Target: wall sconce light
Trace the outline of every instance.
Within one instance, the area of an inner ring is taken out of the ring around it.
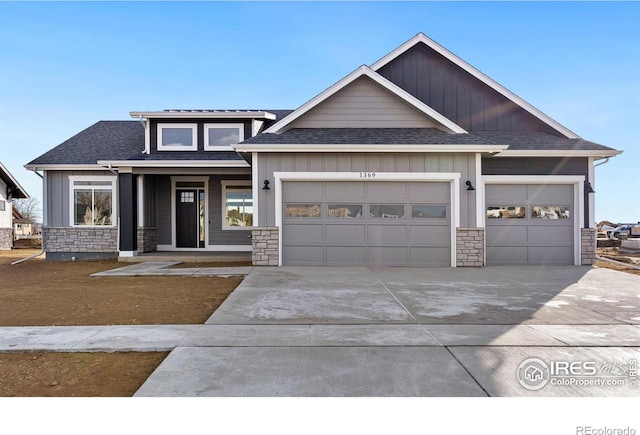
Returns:
[[[264,180],[263,185],[264,183],[262,190],[268,190],[266,191],[270,190],[270,185],[269,187],[270,181],[268,180]]]
[[[465,183],[467,187],[466,190],[470,191],[474,191],[475,189],[475,188],[470,180],[467,180]]]
[[[585,181],[584,185],[584,189],[586,194],[593,193],[595,193],[595,191],[592,186],[590,182],[586,181]]]

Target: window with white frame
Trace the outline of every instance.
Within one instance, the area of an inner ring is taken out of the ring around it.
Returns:
[[[253,224],[253,209],[252,188],[250,182],[246,181],[222,181],[222,208],[223,212],[222,221],[222,230],[249,230]]]
[[[204,124],[204,149],[208,151],[225,150],[232,150],[231,144],[237,144],[244,140],[244,125],[241,123],[218,123],[214,124]]]
[[[69,176],[70,194],[70,226],[115,226],[115,217],[114,213],[116,201],[116,177],[108,176]]]
[[[197,124],[181,124],[159,123],[157,126],[157,149],[160,151],[197,151]]]

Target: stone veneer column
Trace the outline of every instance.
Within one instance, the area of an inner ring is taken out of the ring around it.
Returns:
[[[278,266],[279,262],[279,227],[253,227],[252,232],[252,264],[256,266]]]
[[[13,229],[11,228],[0,228],[0,250],[8,250],[12,249],[13,245]]]
[[[157,251],[157,227],[137,227],[137,238],[138,252],[141,253],[149,252],[153,252]]]
[[[484,265],[484,242],[485,228],[456,228],[456,267],[478,267]]]
[[[596,229],[590,228],[581,228],[581,265],[593,265],[595,261],[597,237],[597,233]]]

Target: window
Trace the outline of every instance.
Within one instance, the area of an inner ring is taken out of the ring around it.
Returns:
[[[0,211],[5,211],[6,207],[5,202],[4,200],[0,200]]]
[[[204,149],[209,151],[222,150],[232,150],[231,145],[236,144],[244,140],[244,125],[240,123],[234,124],[205,124],[204,129]]]
[[[405,218],[405,207],[406,206],[402,205],[373,204],[375,205],[370,205],[369,209],[370,217],[373,218],[394,219],[398,219]]]
[[[329,218],[361,218],[363,215],[363,206],[360,204],[329,204],[328,207],[328,214],[327,214]]]
[[[115,207],[115,193],[116,177],[106,176],[69,176],[70,192],[70,204],[71,208],[70,213],[71,226],[114,226],[113,216]]]
[[[223,181],[223,230],[248,230],[253,224],[253,211],[252,190],[250,182],[238,181]]]
[[[410,217],[420,219],[443,219],[447,217],[446,215],[447,207],[444,205],[432,205],[412,204],[411,207],[412,213]]]
[[[551,206],[534,206],[531,210],[532,212],[531,217],[535,219],[548,219],[552,220],[561,219],[570,219],[570,211],[569,207]]]
[[[492,207],[487,207],[487,219],[522,219],[526,218],[526,207],[522,206],[496,206]]]
[[[321,204],[286,204],[285,209],[285,216],[288,218],[321,218]]]
[[[157,149],[160,151],[197,151],[197,124],[157,124]]]

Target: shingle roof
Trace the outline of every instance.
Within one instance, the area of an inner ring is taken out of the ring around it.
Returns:
[[[415,144],[472,145],[510,145],[509,150],[611,150],[611,148],[581,139],[569,139],[542,132],[497,132],[473,131],[468,134],[450,134],[438,130],[425,128],[299,128],[289,130],[280,134],[265,133],[246,140],[242,144],[393,144],[402,144],[411,145]]]

